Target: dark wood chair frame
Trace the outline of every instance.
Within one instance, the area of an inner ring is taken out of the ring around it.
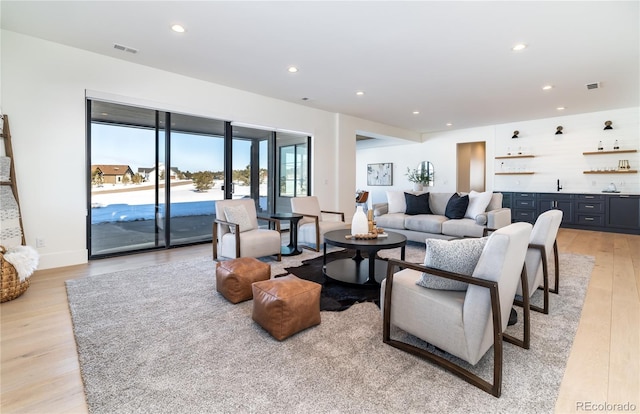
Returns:
[[[540,250],[543,269],[543,286],[537,288],[543,290],[543,306],[542,308],[536,305],[529,304],[530,309],[541,313],[548,314],[549,312],[549,292],[558,294],[559,290],[559,257],[558,253],[557,240],[554,240],[553,246],[555,266],[555,289],[550,289],[549,284],[548,259],[546,255],[546,249],[543,245],[537,244],[529,244],[529,248]],[[489,232],[495,231],[495,229],[484,228],[483,236],[487,236]],[[519,300],[514,300],[514,304],[523,307],[523,302]]]
[[[544,245],[536,244],[529,244],[528,248],[535,249],[540,251],[542,264],[543,268],[543,287],[541,288],[543,291],[543,306],[542,308],[536,305],[529,303],[529,308],[534,311],[546,314],[550,313],[549,312],[549,286],[548,269],[548,265],[546,253],[546,249]],[[513,303],[519,306],[524,307],[524,302],[516,299]],[[557,261],[556,264],[557,267]]]
[[[311,218],[315,220],[316,247],[315,249],[311,247],[306,245],[302,245],[302,247],[311,250],[318,252],[320,251],[320,237],[319,220],[319,216],[292,211],[292,213],[302,215],[302,216]],[[344,222],[345,220],[343,212],[339,212],[327,211],[322,210],[320,214],[333,214],[341,216],[341,221]]]
[[[549,292],[556,294],[560,293],[559,292],[559,257],[558,252],[557,239],[556,239],[553,246],[555,265],[555,288],[553,289],[549,289]]]
[[[502,340],[509,342],[526,349],[530,347],[530,335],[528,306],[524,308],[525,315],[524,324],[524,340],[518,339],[502,332],[502,326],[498,286],[497,282],[472,277],[395,259],[389,259],[388,263],[384,302],[383,327],[383,342],[391,346],[426,359],[447,370],[471,384],[496,397],[501,396],[503,355]],[[489,289],[493,322],[493,356],[494,360],[493,379],[491,383],[462,367],[438,355],[432,353],[422,348],[391,338],[391,301],[393,286],[393,279],[396,268],[407,268],[422,272],[427,272],[433,275],[479,286]],[[528,289],[526,270],[524,265],[520,277],[526,305],[528,305]]]
[[[240,225],[236,223],[229,222],[221,219],[215,219],[213,222],[213,259],[217,260],[218,255],[217,251],[218,237],[218,224],[227,225],[234,228],[235,234],[236,258],[241,258],[240,241]],[[279,220],[266,217],[258,217],[258,220],[262,220],[274,223],[276,231],[281,234],[280,222]],[[282,256],[280,250],[275,256],[277,257],[277,261],[281,261]]]

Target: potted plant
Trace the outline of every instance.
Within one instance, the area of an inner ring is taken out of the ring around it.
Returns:
[[[413,183],[413,187],[414,191],[422,191],[423,186],[428,184],[430,180],[430,177],[427,170],[422,168],[418,169],[419,168],[410,169],[408,166],[406,175],[409,181]]]

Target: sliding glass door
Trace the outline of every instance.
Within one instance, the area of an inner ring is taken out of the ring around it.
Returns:
[[[162,131],[149,127],[156,124],[156,111],[140,108],[129,114],[128,121],[135,119],[135,126],[125,122],[112,123],[108,120],[123,117],[123,108],[117,105],[103,104],[94,104],[91,109],[90,146],[90,239],[89,247],[92,254],[107,255],[124,251],[163,246],[165,240],[157,238],[158,230],[164,226],[163,218],[158,212],[160,194],[155,184],[158,172],[156,167],[158,155],[157,149],[163,140]]]
[[[250,198],[255,200],[258,213],[266,215],[274,211],[275,177],[275,132],[233,125],[230,122],[88,99],[87,106],[89,197],[88,247],[90,258],[97,258],[137,251],[211,241],[216,201],[228,198]]]
[[[272,156],[274,139],[272,131],[236,126],[232,126],[232,133],[232,198],[250,198],[255,201],[258,214],[266,214],[271,211],[273,203],[271,177],[269,173],[273,168]]]
[[[282,212],[291,212],[290,201],[291,197],[298,197],[310,195],[310,173],[309,152],[310,146],[309,137],[304,135],[288,133],[276,133],[277,159],[278,186],[276,199],[277,211]]]
[[[224,172],[225,142],[224,137],[225,121],[197,117],[180,114],[171,114],[170,157],[171,171],[169,237],[171,246],[212,240],[212,226],[215,215],[215,201],[224,199]]]

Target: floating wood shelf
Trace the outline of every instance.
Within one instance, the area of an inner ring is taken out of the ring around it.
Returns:
[[[582,173],[587,174],[625,174],[636,173],[639,171],[635,170],[612,170],[608,171],[585,171]]]
[[[535,173],[533,172],[498,172],[494,174],[497,175],[531,175]]]
[[[496,156],[495,159],[503,159],[520,158],[532,158],[535,156],[533,155],[509,155],[505,156]]]
[[[638,151],[635,149],[631,149],[629,150],[618,150],[604,151],[584,152],[583,151],[583,155],[587,155],[606,154],[625,153],[634,153]]]

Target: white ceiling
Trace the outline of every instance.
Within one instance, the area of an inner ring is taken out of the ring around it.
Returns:
[[[471,127],[629,107],[639,106],[640,84],[639,1],[543,1],[532,2],[438,1],[307,1],[287,2],[265,1],[4,1],[0,1],[2,28],[121,59],[316,108],[346,114],[419,132]],[[137,55],[115,50],[114,43],[137,49]],[[181,35],[169,30],[173,23],[185,25],[187,32]],[[529,47],[521,52],[512,52],[511,47],[522,41]],[[588,91],[585,84],[600,82],[600,88]],[[299,73],[287,73],[290,64],[299,67]],[[544,84],[555,85],[551,91],[542,91]],[[366,91],[364,96],[355,96],[358,90]]]

